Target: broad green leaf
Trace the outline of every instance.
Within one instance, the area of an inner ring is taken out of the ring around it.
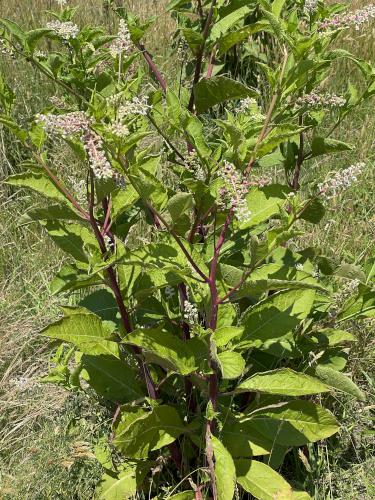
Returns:
[[[234,379],[239,377],[243,374],[245,367],[245,361],[241,354],[233,351],[226,351],[218,354],[218,358],[219,364],[223,379]]]
[[[155,406],[151,411],[139,410],[134,409],[131,413],[126,413],[120,421],[115,432],[115,437],[113,443],[116,447],[125,457],[142,459],[147,458],[150,452],[161,448],[175,441],[185,430],[184,425],[180,417],[175,408],[167,405]]]
[[[361,401],[365,401],[366,399],[365,395],[359,388],[350,378],[339,371],[333,369],[328,366],[318,364],[315,368],[314,375],[320,379],[326,384],[331,387],[355,397]]]
[[[112,220],[115,220],[130,207],[134,205],[139,198],[139,196],[137,192],[131,184],[127,184],[125,189],[121,189],[117,190],[113,193],[111,197],[112,201],[112,207],[111,216]]]
[[[217,347],[222,347],[226,345],[233,339],[237,337],[242,335],[244,331],[244,327],[227,326],[229,327],[222,327],[217,329],[213,334],[213,339]]]
[[[95,356],[83,355],[81,359],[82,368],[81,377],[99,394],[105,398],[114,402],[121,403],[129,402],[143,397],[143,392],[137,381],[134,371],[123,361],[113,356],[101,355]]]
[[[272,3],[272,10],[273,14],[277,17],[280,17],[282,10],[285,4],[286,0],[274,0]]]
[[[337,319],[341,322],[349,319],[358,318],[371,317],[375,317],[375,291],[369,287],[363,285],[361,288],[361,292],[359,296],[351,298],[344,306],[342,312],[338,315]]]
[[[350,280],[358,280],[362,282],[366,282],[366,276],[362,269],[358,266],[351,264],[342,264],[336,269],[334,274],[337,276],[349,279]]]
[[[165,497],[165,500],[194,500],[196,499],[195,492],[192,490],[187,490],[182,492],[181,492],[174,495]]]
[[[98,500],[125,500],[134,498],[137,489],[136,472],[136,463],[132,464],[128,464],[124,466],[122,471],[117,475],[112,475],[105,473],[102,477],[98,487],[95,492],[95,498]]]
[[[319,381],[321,380],[309,376],[305,374],[296,372],[288,368],[259,373],[242,382],[239,386],[236,387],[235,392],[257,392],[269,394],[277,394],[291,396],[300,396],[312,394],[316,394],[329,391],[329,387]]]
[[[99,285],[103,283],[102,279],[96,275],[92,276],[88,275],[88,272],[80,269],[74,265],[67,264],[62,267],[58,273],[53,279],[50,284],[50,290],[53,295],[69,290],[76,290],[81,288],[85,288],[89,286]]]
[[[239,82],[223,76],[217,76],[209,79],[204,79],[202,80],[194,86],[195,104],[198,114],[202,113],[214,106],[228,100],[239,99],[247,97],[257,97],[257,92],[253,89],[247,87]]]
[[[301,214],[299,218],[315,224],[319,223],[325,215],[325,208],[323,204],[320,199],[314,198],[306,207]]]
[[[183,30],[183,34],[186,41],[187,42],[189,47],[194,55],[197,55],[204,42],[202,35],[202,34],[192,29],[188,28],[184,28]]]
[[[249,14],[254,8],[253,4],[250,6],[243,6],[231,12],[227,15],[215,23],[212,28],[210,35],[210,39],[213,43],[216,41],[228,32],[230,28]]]
[[[19,222],[22,224],[32,221],[49,220],[82,220],[82,218],[74,211],[65,205],[55,204],[49,206],[46,208],[34,208],[28,211],[23,215],[21,217]]]
[[[313,304],[315,296],[315,290],[290,290],[292,291],[278,292],[246,310],[241,320],[241,324],[245,330],[243,336],[239,338],[239,342],[236,347],[255,347],[281,355],[285,352],[293,349],[294,342],[293,337],[293,331],[309,314]]]
[[[245,229],[252,226],[259,224],[269,219],[274,215],[279,213],[280,206],[284,205],[287,195],[291,190],[289,187],[278,184],[274,184],[260,188],[254,187],[250,188],[249,193],[246,198],[248,207],[251,214],[250,218],[245,222],[241,224],[241,229]]]
[[[96,239],[91,231],[87,228],[78,224],[61,221],[48,221],[44,225],[53,241],[65,252],[73,256],[78,261],[87,264],[92,253],[89,249],[91,250],[95,249],[100,256],[100,250]]]
[[[197,368],[193,353],[186,344],[176,336],[160,328],[156,329],[135,329],[132,333],[128,334],[124,340],[125,343],[138,346],[142,349],[145,356],[150,363],[154,362],[169,370],[175,371],[183,375],[186,375],[192,372]]]
[[[160,210],[164,208],[168,200],[167,194],[166,190],[160,181],[152,174],[142,167],[131,167],[129,177],[133,185],[141,198],[146,201],[151,203],[152,206],[158,210]]]
[[[234,495],[236,480],[236,472],[233,460],[230,454],[224,446],[215,436],[211,436],[211,440],[214,452],[215,464],[215,472],[217,495],[218,500],[232,500]]]
[[[169,200],[166,208],[169,212],[173,222],[176,223],[182,216],[187,214],[192,208],[194,203],[192,194],[188,193],[180,192],[175,195],[171,198]]]
[[[15,186],[32,189],[42,195],[55,200],[60,201],[68,202],[65,196],[53,183],[47,175],[42,172],[27,171],[22,173],[13,175],[7,178],[6,183]]]
[[[279,474],[270,467],[264,463],[253,460],[236,460],[235,462],[237,477],[237,481],[245,491],[249,493],[259,500],[295,500],[302,497],[296,497],[289,483],[282,478]],[[301,498],[309,499],[310,497],[306,494],[306,496]]]
[[[212,153],[206,142],[205,138],[205,134],[202,123],[197,116],[189,116],[184,122],[184,127],[194,147],[202,158],[208,158]]]
[[[30,51],[33,52],[39,40],[43,38],[47,34],[51,33],[51,30],[47,28],[40,28],[38,29],[32,30],[26,33],[26,39],[27,45]]]
[[[17,123],[8,116],[6,115],[0,115],[0,124],[4,125],[6,127],[17,137],[23,142],[25,141],[28,135],[26,131],[21,128]]]
[[[108,331],[103,324],[100,318],[94,314],[80,312],[71,316],[67,316],[48,326],[42,332],[43,336],[49,337],[74,344],[79,350],[85,354],[94,355],[107,355],[119,357],[119,348],[117,343],[107,340],[110,336]]]
[[[261,31],[271,31],[271,26],[269,22],[265,20],[260,20],[260,21],[242,28],[233,32],[229,33],[222,37],[219,41],[219,50],[220,56],[226,52],[235,45],[247,39],[252,35],[257,33]]]
[[[339,426],[333,415],[327,410],[308,401],[301,401],[297,400],[286,403],[283,403],[254,411],[251,415],[251,424],[262,434],[271,438],[273,437],[275,443],[286,446],[298,446],[328,438],[339,430]]]
[[[312,147],[312,157],[339,152],[346,151],[354,150],[354,146],[350,144],[334,139],[317,136],[313,138],[311,149]]]

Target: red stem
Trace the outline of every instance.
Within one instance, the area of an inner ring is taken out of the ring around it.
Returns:
[[[159,83],[161,87],[165,94],[167,87],[167,85],[161,73],[156,65],[153,60],[151,55],[150,54],[146,49],[143,44],[139,43],[135,46],[140,50],[150,69]]]

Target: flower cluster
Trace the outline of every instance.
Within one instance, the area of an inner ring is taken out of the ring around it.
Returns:
[[[99,179],[105,179],[112,178],[114,173],[111,166],[104,153],[103,148],[103,144],[102,140],[99,135],[92,131],[88,131],[83,138],[84,147],[89,159],[90,166],[95,176]]]
[[[238,112],[240,113],[244,113],[248,111],[251,106],[257,104],[255,99],[248,97],[241,100],[237,109]]]
[[[248,182],[245,180],[243,175],[236,169],[234,165],[226,161],[225,160],[224,166],[220,171],[220,175],[224,180],[224,184],[220,190],[220,203],[223,208],[229,209],[233,209],[238,221],[243,222],[249,219],[251,215],[251,213],[248,208],[246,197],[248,190]]]
[[[194,175],[197,180],[205,181],[206,177],[206,174],[204,170],[201,165],[199,158],[196,151],[192,150],[193,151],[189,151],[186,157],[184,162],[185,166],[186,169]]]
[[[118,110],[118,118],[120,121],[128,115],[139,115],[146,116],[148,112],[151,107],[148,103],[148,97],[144,95],[140,97],[134,97],[131,101],[127,101],[124,105],[120,106]]]
[[[357,293],[359,285],[360,285],[360,280],[356,279],[352,279],[354,280],[348,280],[337,292],[333,294],[333,301],[338,308],[340,306],[349,298],[356,293]]]
[[[184,301],[184,318],[186,322],[190,325],[194,325],[198,323],[199,316],[198,315],[198,311],[195,305],[191,303],[188,301]]]
[[[55,95],[50,97],[50,101],[53,106],[59,108],[64,108],[66,104],[65,103],[59,96]]]
[[[338,96],[334,94],[325,94],[309,93],[311,94],[306,94],[298,98],[296,102],[296,105],[298,108],[307,107],[311,109],[326,108],[332,108],[341,107],[346,104],[346,99],[342,97]]]
[[[346,189],[358,180],[358,177],[362,172],[366,165],[362,162],[360,162],[336,173],[332,178],[328,179],[323,183],[318,185],[318,189],[320,194],[329,199],[336,196],[342,190]]]
[[[305,0],[304,8],[304,12],[309,15],[312,15],[317,10],[318,4],[318,0]]]
[[[55,21],[48,22],[46,26],[48,30],[49,29],[55,32],[59,36],[65,40],[68,40],[77,37],[79,33],[79,29],[77,25],[70,21],[62,22],[57,20],[53,20]]]
[[[118,33],[117,38],[113,41],[109,47],[109,51],[112,57],[115,58],[123,53],[128,53],[132,46],[131,38],[129,30],[127,25],[123,18],[121,19]]]
[[[175,292],[174,288],[169,285],[165,287],[165,293],[166,297],[168,300],[173,298],[175,296]]]
[[[317,29],[322,32],[327,32],[334,31],[340,29],[346,29],[354,26],[356,30],[359,30],[362,25],[369,23],[371,19],[375,18],[375,5],[371,4],[364,8],[343,15],[339,14],[336,15],[330,19],[325,20],[320,23]]]
[[[119,138],[127,137],[130,133],[128,126],[120,122],[122,121],[118,120],[117,120],[111,124],[110,128],[110,132],[114,135]]]
[[[36,120],[44,124],[46,131],[52,133],[60,133],[64,137],[66,137],[78,133],[84,132],[88,130],[90,123],[88,116],[83,111],[77,111],[59,115],[55,115],[51,114],[47,115],[41,114],[36,115]]]

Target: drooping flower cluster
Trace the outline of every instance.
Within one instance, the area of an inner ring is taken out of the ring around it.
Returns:
[[[340,96],[333,94],[319,94],[312,92],[314,93],[306,94],[298,98],[296,102],[296,107],[300,108],[305,107],[312,109],[316,109],[323,108],[330,109],[339,107],[343,107],[346,103],[346,99]]]
[[[375,5],[371,4],[363,8],[343,15],[341,14],[337,14],[330,19],[324,20],[319,24],[318,29],[321,32],[329,32],[334,31],[340,29],[345,29],[353,27],[358,31],[361,27],[361,26],[368,23],[375,18]]]
[[[139,115],[146,116],[151,107],[148,103],[148,96],[144,95],[140,97],[136,96],[131,101],[127,101],[126,103],[119,107],[118,112],[118,119],[123,120],[128,115]]]
[[[194,175],[197,180],[205,181],[206,177],[206,174],[202,166],[196,151],[194,150],[193,150],[188,152],[187,156],[185,158],[185,162],[184,162],[186,169]]]
[[[88,116],[83,111],[77,111],[59,115],[50,114],[48,115],[40,114],[36,115],[36,121],[43,123],[46,131],[52,133],[58,133],[65,137],[75,134],[84,132],[88,130],[90,123]]]
[[[318,4],[318,0],[305,0],[304,8],[304,12],[309,15],[312,15],[317,10]]]
[[[109,47],[109,51],[112,57],[115,58],[120,55],[124,53],[129,53],[132,47],[132,43],[130,33],[127,25],[124,19],[121,19],[118,33],[117,38],[113,41]]]
[[[62,22],[58,20],[53,20],[55,21],[48,22],[46,26],[48,30],[49,29],[55,32],[59,36],[65,40],[68,40],[77,37],[79,33],[79,29],[77,25],[70,21]]]
[[[198,311],[195,305],[191,303],[188,301],[184,301],[184,318],[186,322],[190,325],[194,325],[198,323],[199,316],[198,315]]]
[[[89,130],[83,137],[83,141],[85,150],[88,156],[90,166],[96,178],[101,179],[107,179],[112,178],[114,173],[112,169],[111,165],[107,159],[103,149],[103,142],[100,136],[93,131]]]
[[[336,196],[341,191],[349,187],[358,180],[358,176],[362,173],[366,165],[364,162],[360,162],[338,172],[332,177],[328,179],[323,183],[318,185],[318,189],[320,194],[328,199]]]
[[[248,192],[248,183],[242,174],[236,169],[234,165],[226,161],[225,160],[224,167],[220,170],[219,174],[224,181],[224,185],[220,188],[220,203],[223,208],[229,209],[233,209],[238,221],[243,222],[249,219],[251,215],[247,203],[246,196]]]

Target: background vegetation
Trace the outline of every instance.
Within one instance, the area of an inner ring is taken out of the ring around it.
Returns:
[[[37,336],[37,331],[57,313],[56,300],[48,291],[48,281],[60,265],[62,256],[50,241],[35,224],[19,226],[16,222],[33,201],[29,193],[15,195],[8,188],[0,184],[0,493],[0,499],[90,499],[101,470],[93,455],[93,445],[101,428],[109,423],[109,416],[87,396],[70,394],[53,386],[39,384],[38,379],[46,369],[50,347]],[[375,497],[374,473],[375,460],[373,455],[375,440],[373,426],[375,403],[374,368],[374,322],[353,323],[348,327],[359,339],[350,355],[349,368],[356,382],[367,395],[366,403],[358,403],[341,396],[330,402],[343,425],[341,435],[304,451],[304,455],[296,455],[283,472],[287,476],[292,470],[315,494],[317,499],[369,500]],[[370,168],[374,161],[375,120],[373,99],[341,126],[338,136],[356,146],[356,151],[337,157],[336,163],[325,164],[323,160],[311,162],[305,176],[323,179],[330,170],[367,158],[369,167],[358,183],[344,194],[313,233],[305,238],[324,249],[325,253],[342,258],[348,262],[359,262],[374,251],[375,221],[375,195],[374,170]],[[160,62],[166,54],[164,70],[173,69],[175,55],[170,43],[175,24],[163,10],[167,0],[127,0],[126,5],[140,16],[157,15],[157,22],[148,35],[147,44]],[[26,119],[55,93],[30,68],[5,58],[0,64],[5,71],[22,102],[18,112],[21,119]],[[0,5],[0,17],[8,17],[28,27],[43,26],[47,17],[44,11],[52,7],[54,0],[3,0]],[[113,31],[117,25],[102,0],[74,0],[74,4],[81,5],[77,23],[101,23]],[[0,127],[0,179],[16,171],[22,152]],[[356,54],[375,62],[374,24],[362,33],[347,33],[345,41]],[[356,83],[356,72],[340,62],[332,76],[330,84],[339,92],[346,87],[348,79]],[[56,166],[68,172],[75,168],[67,150],[60,150],[55,153]],[[350,2],[353,9],[367,5],[365,0]]]

